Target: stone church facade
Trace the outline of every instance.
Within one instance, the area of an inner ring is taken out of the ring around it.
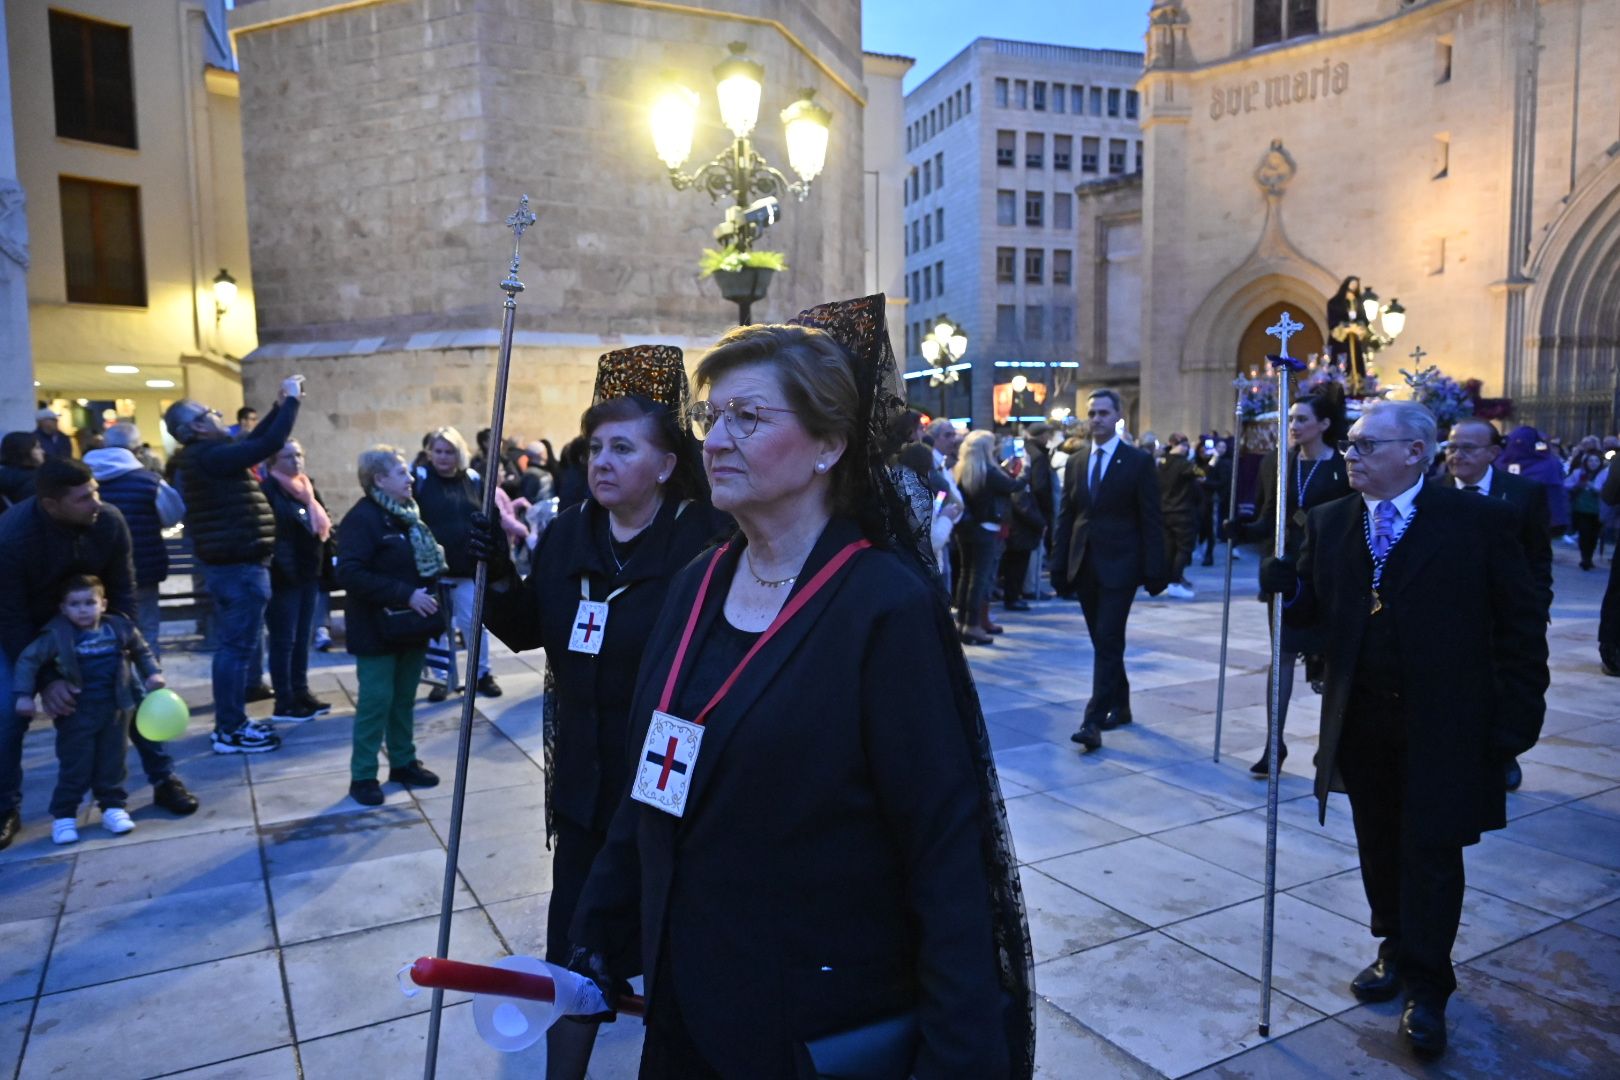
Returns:
[[[1620,0],[1157,0],[1151,10],[1142,90],[1147,161],[1143,185],[1142,424],[1162,431],[1231,426],[1233,376],[1264,360],[1264,329],[1284,306],[1307,325],[1296,345],[1323,340],[1327,300],[1351,274],[1407,309],[1406,330],[1376,363],[1384,382],[1398,384],[1416,346],[1449,376],[1482,379],[1486,395],[1515,397],[1519,417],[1566,436],[1613,427],[1620,365],[1620,84],[1611,71],[1620,50]]]
[[[805,203],[783,199],[782,218],[757,245],[785,252],[788,266],[753,310],[755,320],[782,321],[813,302],[861,294],[869,276],[863,227],[865,82],[857,0],[701,0],[691,3],[626,0],[245,0],[230,19],[241,70],[243,139],[261,346],[243,364],[247,401],[268,401],[284,372],[306,374],[309,401],[299,424],[318,483],[352,494],[354,458],[373,442],[413,445],[430,427],[454,423],[469,437],[488,423],[511,237],[502,223],[526,192],[539,221],[525,236],[507,432],[562,443],[577,432],[601,351],[650,340],[682,345],[690,363],[736,320],[736,311],[698,271],[697,260],[726,209],[695,191],[675,191],[654,151],[647,111],[660,90],[677,79],[702,99],[689,171],[730,144],[716,106],[713,70],[736,40],[766,69],[755,145],[790,176],[779,114],[807,86],[833,115],[826,165]]]

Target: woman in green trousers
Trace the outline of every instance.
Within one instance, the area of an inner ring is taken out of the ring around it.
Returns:
[[[411,494],[411,480],[402,451],[390,446],[376,446],[359,456],[358,475],[364,494],[340,525],[337,577],[347,596],[345,619],[347,651],[355,656],[359,691],[353,734],[350,796],[365,806],[382,805],[385,796],[378,781],[378,753],[385,745],[390,767],[388,781],[408,787],[433,787],[440,781],[416,756],[414,737],[414,704],[428,642],[444,626],[434,594],[435,579],[447,569],[444,552],[420,517]]]

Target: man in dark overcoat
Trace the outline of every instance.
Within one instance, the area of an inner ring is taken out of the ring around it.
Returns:
[[[1145,587],[1152,596],[1164,591],[1169,579],[1158,481],[1153,456],[1124,442],[1118,433],[1122,402],[1115,391],[1104,389],[1093,392],[1088,400],[1089,441],[1066,464],[1061,508],[1054,537],[1052,580],[1056,592],[1078,594],[1094,653],[1093,690],[1078,731],[1070,737],[1088,752],[1101,748],[1101,731],[1132,723],[1128,683],[1124,662],[1126,621],[1137,589]]]
[[[1516,535],[1526,556],[1548,621],[1553,597],[1552,553],[1545,485],[1493,467],[1501,448],[1501,438],[1495,427],[1483,419],[1469,418],[1457,422],[1450,430],[1445,450],[1446,469],[1456,489],[1502,500],[1514,509],[1517,520]],[[1505,765],[1506,786],[1509,791],[1516,790],[1522,781],[1522,771],[1514,758]]]
[[[1464,894],[1463,848],[1506,823],[1504,762],[1534,745],[1542,724],[1548,680],[1545,610],[1515,532],[1519,522],[1508,504],[1423,480],[1437,444],[1433,415],[1413,402],[1388,402],[1369,408],[1351,430],[1347,462],[1353,495],[1311,509],[1297,566],[1267,558],[1261,568],[1261,588],[1285,597],[1285,619],[1292,625],[1321,628],[1328,643],[1315,790],[1324,822],[1329,788],[1349,793],[1373,935],[1382,939],[1377,959],[1352,980],[1352,991],[1362,1000],[1387,1000],[1406,989],[1399,1030],[1416,1053],[1434,1056],[1446,1047],[1444,1008],[1456,985],[1450,959]]]

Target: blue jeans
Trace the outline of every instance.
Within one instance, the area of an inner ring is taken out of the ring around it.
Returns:
[[[212,688],[215,705],[215,731],[222,734],[235,733],[246,723],[245,700],[247,686],[261,677],[261,671],[253,669],[263,633],[265,613],[270,596],[269,570],[265,565],[240,563],[204,566],[205,581],[213,602],[216,649],[212,665]]]
[[[273,585],[266,616],[269,633],[269,652],[271,681],[275,691],[275,707],[278,712],[293,707],[302,699],[310,696],[307,678],[309,655],[319,583],[310,581],[302,584]]]

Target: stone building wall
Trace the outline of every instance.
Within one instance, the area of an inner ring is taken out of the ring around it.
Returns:
[[[589,399],[589,366],[601,351],[642,340],[711,343],[736,317],[696,267],[724,210],[698,192],[675,192],[653,150],[646,111],[669,77],[677,77],[702,98],[690,170],[730,144],[715,103],[713,69],[736,39],[767,69],[756,146],[789,174],[779,114],[807,86],[834,115],[826,168],[805,204],[784,198],[783,217],[758,246],[784,251],[789,265],[753,316],[777,322],[820,300],[859,294],[864,283],[862,63],[856,0],[729,0],[652,8],[605,0],[389,0],[350,5],[322,0],[256,0],[239,6],[232,22],[242,67],[242,114],[262,346],[243,366],[249,401],[265,397],[281,374],[296,367],[318,384],[335,378],[333,400],[360,410],[343,429],[322,408],[311,408],[307,435],[343,449],[337,466],[310,454],[316,478],[343,485],[363,431],[385,440],[417,439],[458,393],[469,430],[486,424],[510,235],[502,223],[525,192],[539,220],[524,238],[517,328],[522,346],[509,422],[514,431],[566,441]]]
[[[1154,7],[1161,27],[1175,26],[1169,10],[1179,9],[1181,29],[1149,32],[1149,70],[1143,81],[1147,137],[1148,302],[1144,305],[1144,421],[1159,429],[1202,429],[1229,410],[1227,382],[1240,362],[1233,349],[1252,316],[1281,299],[1298,304],[1321,321],[1327,295],[1352,273],[1409,310],[1405,333],[1379,364],[1386,382],[1413,365],[1407,354],[1418,345],[1450,375],[1482,378],[1490,395],[1515,392],[1515,356],[1529,348],[1523,323],[1536,286],[1528,267],[1583,175],[1606,164],[1620,135],[1620,81],[1595,76],[1594,48],[1620,55],[1620,5],[1558,0],[1441,0],[1413,7],[1386,0],[1327,4],[1322,34],[1253,52],[1245,45],[1247,5],[1221,0],[1162,1]],[[1271,200],[1255,174],[1277,139],[1293,169]]]

